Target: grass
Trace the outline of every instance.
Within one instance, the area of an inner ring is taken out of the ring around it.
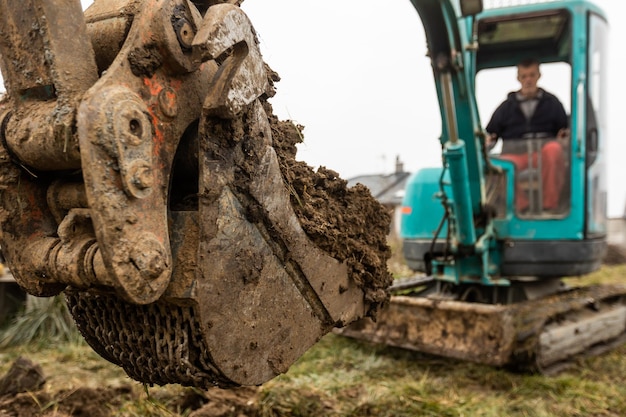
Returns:
[[[555,377],[518,374],[495,368],[433,357],[417,353],[375,346],[330,335],[313,348],[286,374],[264,385],[261,391],[261,415],[272,416],[304,415],[355,416],[365,415],[386,416],[598,416],[626,416],[625,388],[622,384],[626,349],[622,347],[604,356],[578,361],[570,370]]]
[[[0,334],[0,348],[24,344],[41,343],[76,342],[80,340],[80,336],[74,325],[73,320],[68,310],[63,295],[54,297],[42,298],[28,296],[24,311],[15,317],[12,321]]]
[[[626,283],[626,264],[621,264],[617,265],[605,266],[599,270],[591,274],[579,277],[574,277],[563,280],[570,285],[575,286],[602,284],[613,284]]]
[[[578,360],[570,370],[554,377],[517,374],[489,367],[439,358],[418,353],[372,345],[330,334],[311,349],[285,374],[259,387],[257,416],[482,416],[486,417],[519,416],[626,416],[626,387],[622,383],[626,365],[626,346],[601,356]],[[57,346],[30,346],[11,349],[0,354],[1,370],[5,371],[12,359],[22,354],[41,364],[49,378],[46,388],[50,393],[86,387],[96,388],[129,386],[131,394],[116,404],[114,416],[188,416],[192,410],[179,410],[180,398],[188,394],[190,389],[176,386],[152,387],[145,393],[142,385],[129,380],[120,369],[104,361],[83,344],[74,345],[67,343]]]
[[[496,368],[446,359],[409,351],[370,344],[329,334],[313,347],[285,374],[263,385],[256,394],[257,412],[241,414],[268,417],[297,416],[396,416],[476,416],[481,417],[626,416],[626,385],[622,382],[626,371],[626,346],[621,346],[611,352],[595,357],[579,359],[570,368],[556,376],[519,374]],[[145,391],[143,385],[130,380],[119,368],[105,361],[81,341],[47,342],[37,340],[29,344],[0,348],[0,373],[4,373],[15,358],[21,355],[39,363],[48,377],[45,390],[53,396],[61,390],[68,392],[86,387],[96,389],[128,387],[128,395],[120,395],[115,404],[103,405],[101,409],[111,409],[111,415],[128,416],[164,416],[193,417],[192,409],[185,409],[182,399],[199,393],[178,386],[152,387]],[[572,285],[613,282],[622,282],[626,272],[626,265],[605,267],[600,271],[584,278],[572,278],[567,281]],[[40,405],[52,409],[58,405],[54,402]],[[223,414],[236,416],[239,411]],[[205,394],[210,402],[212,394]]]

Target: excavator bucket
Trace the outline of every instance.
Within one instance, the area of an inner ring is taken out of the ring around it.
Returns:
[[[263,63],[252,24],[237,5],[219,1],[151,0],[96,2],[83,14],[78,0],[31,0],[24,4],[2,0],[0,52],[8,93],[1,103],[0,190],[2,246],[17,282],[32,295],[49,296],[64,292],[71,312],[87,342],[104,358],[123,367],[133,379],[152,384],[178,383],[200,387],[260,384],[283,372],[330,329],[373,315],[387,300],[390,277],[385,265],[390,252],[385,242],[390,217],[363,187],[349,188],[332,170],[314,170],[295,159],[295,144],[301,140],[300,127],[276,119],[267,100],[274,94],[276,75]],[[28,41],[35,47],[19,48]]]

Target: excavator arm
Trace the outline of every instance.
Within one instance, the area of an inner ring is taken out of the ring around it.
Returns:
[[[303,170],[312,185],[307,190],[304,179],[291,170],[295,156],[280,150],[285,131],[298,138],[297,127],[276,120],[266,99],[273,94],[273,74],[262,60],[253,26],[236,2],[172,0],[98,0],[84,13],[78,0],[1,0],[0,5],[0,62],[8,93],[0,104],[0,202],[3,251],[19,285],[32,295],[51,296],[64,292],[73,317],[88,343],[103,357],[123,367],[130,376],[145,383],[209,386],[258,385],[283,372],[325,333],[375,312],[386,300],[390,277],[385,265],[389,252],[384,242],[390,217],[363,189],[349,190],[336,175]],[[333,216],[348,216],[351,209],[372,214],[378,238],[359,245],[340,222],[320,216],[320,210],[334,202],[342,210]],[[324,192],[330,183],[335,193],[313,202],[314,191]],[[317,222],[329,231],[313,233],[305,225]],[[358,196],[361,206],[348,204]]]
[[[433,261],[434,269],[438,269],[442,275],[458,281],[461,275],[467,274],[478,278],[483,284],[492,285],[506,284],[507,280],[496,277],[499,273],[496,263],[491,259],[494,239],[492,220],[486,207],[487,201],[485,190],[486,176],[491,167],[485,152],[483,131],[480,123],[474,91],[474,78],[476,59],[476,48],[473,23],[474,15],[482,10],[482,1],[426,0],[411,0],[423,23],[438,99],[442,122],[441,140],[444,172],[449,179],[449,188],[444,185],[444,175],[441,179],[440,194],[448,222],[450,234],[450,249],[453,254],[452,259]]]

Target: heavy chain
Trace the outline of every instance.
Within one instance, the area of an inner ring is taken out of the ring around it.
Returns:
[[[141,382],[160,385],[172,383],[205,388],[212,386],[229,387],[235,385],[217,370],[203,341],[199,323],[195,317],[193,305],[177,305],[163,300],[147,305],[137,305],[128,303],[112,293],[102,293],[66,291],[66,299],[78,328],[90,346],[107,360],[123,368],[130,377]]]

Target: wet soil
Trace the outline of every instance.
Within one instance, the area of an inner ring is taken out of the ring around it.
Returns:
[[[39,364],[23,357],[18,357],[0,381],[7,381],[6,388],[0,392],[0,417],[106,417],[124,415],[143,415],[145,411],[141,411],[141,406],[134,412],[129,404],[144,404],[142,408],[158,410],[153,415],[186,415],[193,417],[258,416],[258,390],[255,386],[230,389],[211,388],[204,391],[193,389],[180,389],[162,390],[150,398],[140,385],[123,382],[107,385],[115,379],[94,373],[93,380],[102,382],[101,386],[82,386],[78,388],[68,388],[58,374],[48,379]],[[60,382],[62,387],[55,389],[55,385]]]
[[[115,410],[124,401],[130,398],[132,391],[130,386],[112,388],[80,388],[73,390],[61,390],[52,394],[45,392],[33,392],[21,393],[14,396],[0,397],[0,417],[65,417],[69,416],[86,417],[107,417],[116,415]]]
[[[385,289],[391,284],[392,278],[387,268],[387,262],[392,254],[387,242],[390,224],[390,212],[373,198],[369,190],[360,183],[350,188],[335,170],[322,166],[315,170],[305,162],[296,160],[297,145],[304,140],[304,126],[281,120],[274,116],[270,104],[265,105],[272,129],[273,146],[278,156],[282,174],[286,185],[291,192],[291,203],[303,229],[309,238],[332,257],[348,264],[352,278],[361,286],[366,289],[366,301],[376,304],[385,302],[387,298]]]
[[[72,390],[61,390],[53,392],[30,392],[9,396],[0,397],[0,417],[108,417],[124,415],[123,407],[124,403],[145,398],[145,394],[138,394],[129,384],[118,387],[80,388]],[[257,389],[248,387],[224,390],[216,388],[203,392],[189,390],[186,394],[179,398],[161,399],[167,401],[168,406],[165,408],[156,401],[152,407],[161,409],[162,415],[188,415],[188,417],[228,417],[242,416],[251,417],[259,415]],[[138,415],[134,413],[129,415]]]

